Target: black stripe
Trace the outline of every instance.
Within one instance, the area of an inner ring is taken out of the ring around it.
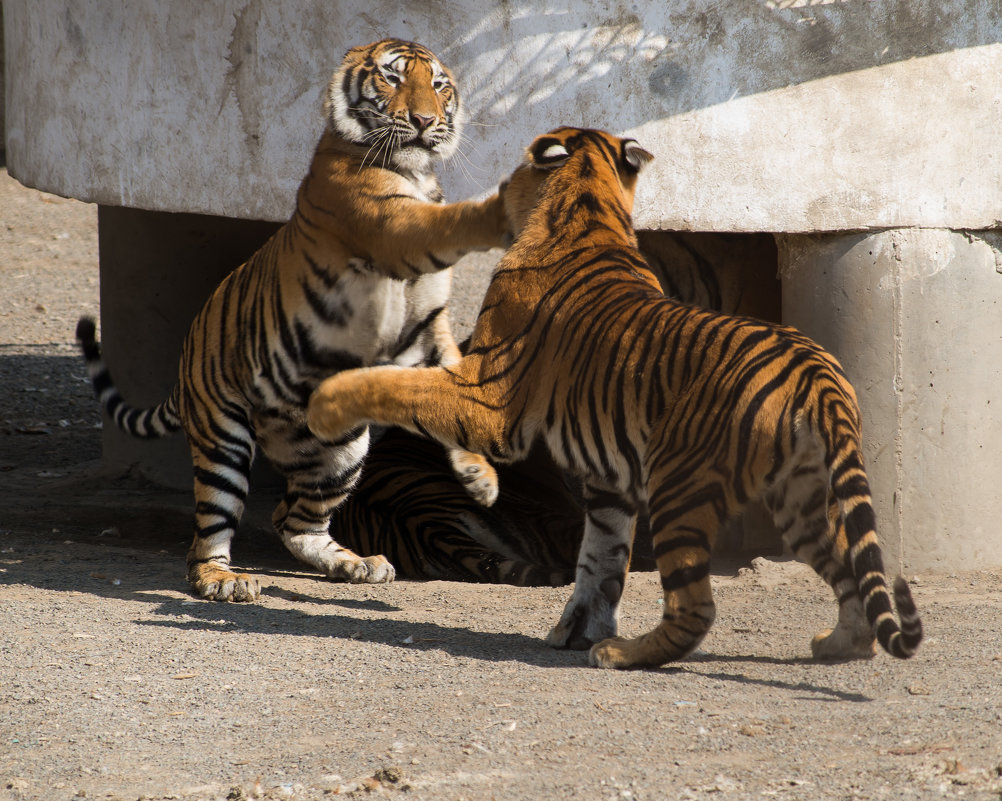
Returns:
[[[661,578],[661,583],[662,587],[665,592],[675,592],[707,578],[709,574],[709,563],[705,562],[698,565],[687,567],[677,569],[668,575]]]

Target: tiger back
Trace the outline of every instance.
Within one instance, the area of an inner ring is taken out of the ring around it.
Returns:
[[[227,276],[203,306],[183,343],[178,381],[167,400],[152,409],[134,409],[120,396],[101,357],[92,320],[81,319],[77,330],[98,396],[113,422],[135,436],[158,437],[183,428],[190,446],[194,471],[195,533],[187,558],[189,582],[199,596],[221,600],[254,600],[261,591],[256,578],[229,570],[231,540],[244,508],[251,462],[259,449],[286,479],[286,493],[273,514],[274,526],[291,553],[331,578],[359,582],[391,581],[394,567],[381,555],[360,557],[329,536],[330,515],[357,483],[370,438],[364,425],[331,440],[319,440],[307,429],[302,411],[314,386],[335,371],[372,364],[424,365],[453,363],[460,357],[448,323],[449,266],[467,251],[503,245],[508,226],[497,194],[484,200],[445,204],[433,169],[435,160],[453,153],[460,138],[462,116],[458,90],[450,73],[426,47],[391,38],[349,50],[327,87],[324,129],[298,192],[294,215],[250,259]],[[449,455],[453,470],[473,497],[489,505],[497,495],[495,471],[483,457],[454,448]]]
[[[464,360],[448,369],[379,367],[344,372],[323,382],[310,400],[306,418],[313,431],[330,438],[363,422],[402,426],[507,462],[523,458],[535,442],[544,441],[557,464],[583,477],[586,517],[573,594],[546,641],[554,647],[589,648],[592,665],[621,668],[659,665],[685,656],[700,644],[716,616],[710,582],[710,554],[720,525],[754,499],[763,500],[786,544],[832,586],[840,605],[837,625],[812,639],[812,652],[819,658],[868,658],[877,642],[894,657],[911,657],[921,640],[921,624],[906,581],[900,578],[888,589],[862,457],[858,407],[853,390],[836,360],[796,330],[702,310],[665,297],[638,249],[630,218],[637,174],[651,156],[634,141],[587,129],[562,128],[537,138],[504,190],[504,202],[517,238],[494,272]],[[631,641],[617,637],[618,609],[627,574],[638,509],[648,506],[652,545],[663,588],[662,618],[653,630]]]

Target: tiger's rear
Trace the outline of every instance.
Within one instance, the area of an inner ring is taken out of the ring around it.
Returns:
[[[590,648],[590,662],[605,667],[653,666],[686,656],[700,644],[716,616],[710,583],[710,555],[719,526],[753,499],[762,498],[788,545],[832,586],[840,603],[837,627],[814,638],[811,649],[819,659],[872,657],[875,638],[894,657],[911,657],[921,640],[921,625],[905,581],[897,579],[891,598],[876,537],[873,511],[861,454],[859,416],[855,394],[836,360],[796,330],[702,310],[665,298],[638,250],[630,219],[636,176],[651,156],[636,143],[598,131],[564,128],[536,138],[504,191],[504,204],[518,238],[495,270],[464,360],[447,370],[374,368],[343,373],[322,383],[307,409],[310,428],[329,437],[362,422],[399,425],[501,460],[522,460],[534,442],[544,440],[557,463],[584,478],[587,513],[573,594],[547,640],[553,647]],[[618,610],[627,573],[638,510],[647,503],[655,557],[664,593],[663,618],[654,630],[632,641],[616,637]]]

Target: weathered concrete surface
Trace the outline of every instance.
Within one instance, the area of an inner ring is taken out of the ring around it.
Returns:
[[[104,356],[124,397],[136,407],[152,406],[164,400],[176,382],[183,340],[196,314],[222,279],[257,250],[278,227],[273,223],[191,214],[166,214],[126,208],[102,206],[97,210],[101,269],[100,302]],[[192,485],[191,457],[183,435],[157,440],[143,440],[130,437],[112,425],[105,425],[102,434],[103,454],[107,467],[125,469],[135,465],[142,474],[161,485],[189,489]]]
[[[632,133],[658,156],[640,191],[637,227],[727,231],[827,231],[909,226],[987,228],[1002,218],[1002,82],[1002,17],[1000,0],[894,0],[884,3],[684,0],[639,5],[601,0],[555,6],[548,0],[488,3],[460,0],[272,3],[139,0],[126,6],[53,0],[5,1],[8,72],[8,156],[11,173],[29,185],[103,204],[284,221],[318,133],[321,89],[347,48],[391,34],[423,41],[456,70],[471,118],[466,145],[444,178],[448,195],[455,198],[487,190],[512,168],[530,137],[562,123],[583,124]]]
[[[892,567],[900,563],[906,570],[951,569],[1002,564],[999,523],[1002,518],[1002,500],[999,493],[999,455],[1002,451],[1002,255],[1000,235],[914,229],[839,236],[779,236],[784,320],[806,332],[839,357],[856,388],[862,409],[865,457],[875,503],[880,537]]]

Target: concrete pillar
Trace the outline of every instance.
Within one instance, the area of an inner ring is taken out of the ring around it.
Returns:
[[[943,229],[895,229],[872,233],[778,236],[779,268],[783,282],[783,321],[801,329],[838,357],[856,388],[862,410],[865,457],[878,519],[878,531],[890,570],[964,569],[1002,564],[1002,495],[999,491],[998,455],[1002,450],[1002,236],[997,232],[961,232]]]
[[[182,343],[191,322],[210,293],[229,272],[244,261],[279,227],[276,223],[243,220],[189,213],[175,214],[101,205],[98,214],[101,284],[101,336],[106,362],[125,399],[135,406],[151,406],[165,399],[176,380]],[[133,467],[158,484],[185,489],[192,487],[191,460],[182,434],[152,442],[128,437],[107,422],[102,433],[105,462],[115,468]]]

